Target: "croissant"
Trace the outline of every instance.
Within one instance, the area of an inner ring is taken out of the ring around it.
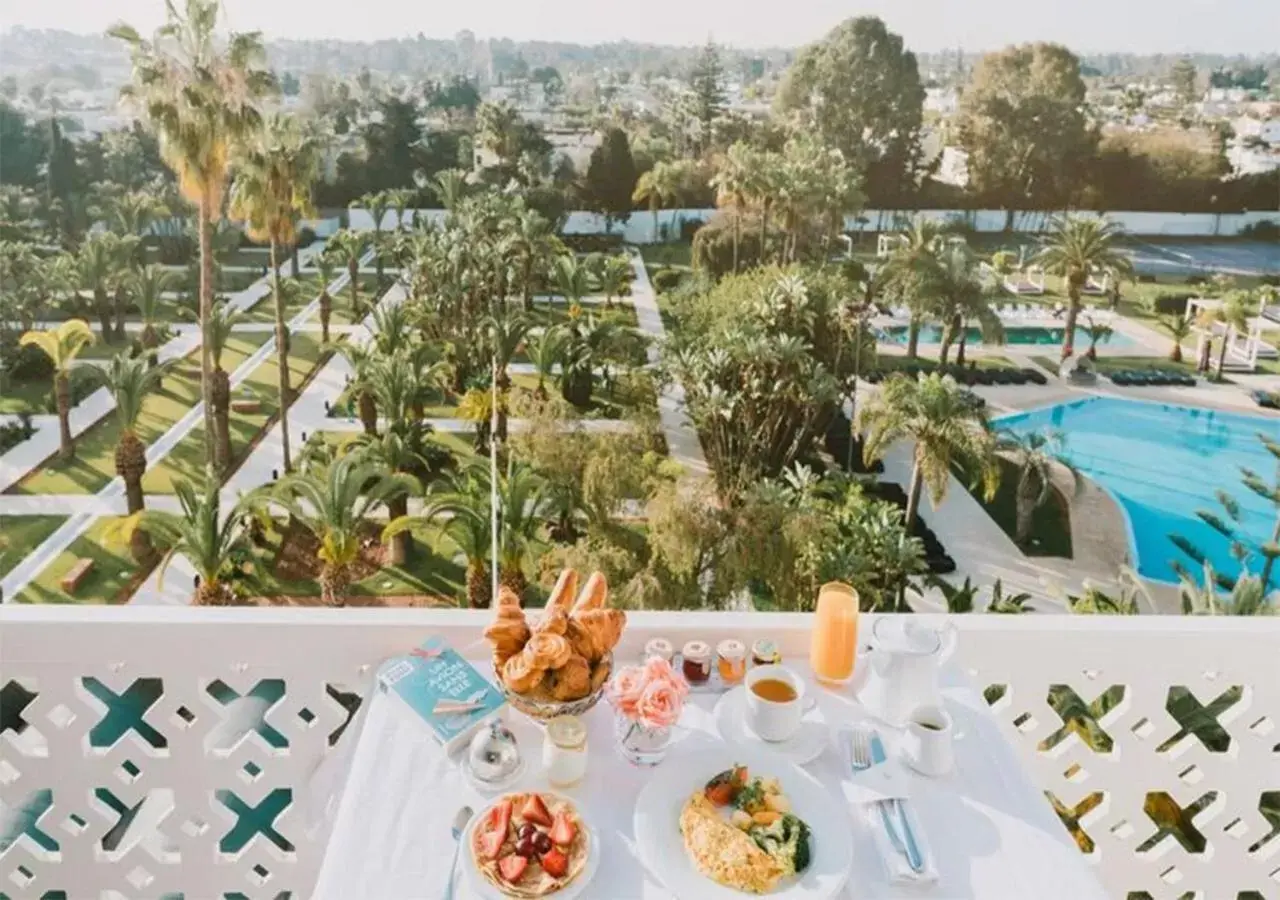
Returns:
[[[561,701],[577,700],[587,696],[592,691],[592,669],[590,663],[580,655],[572,654],[564,665],[552,674],[550,691],[554,699]]]
[[[568,613],[573,603],[578,587],[578,573],[573,568],[565,568],[560,574],[546,604],[546,610],[549,615],[556,611]]]
[[[608,586],[604,575],[597,571],[590,576],[587,581],[573,606],[572,612],[576,615],[589,610],[604,608],[608,595]]]
[[[565,635],[568,626],[569,616],[565,611],[559,609],[553,610],[548,609],[544,614],[542,618],[532,629],[534,634]]]
[[[508,588],[502,587],[497,598],[495,619],[485,629],[484,636],[493,645],[495,666],[500,668],[510,658],[521,651],[530,636],[530,630],[525,619],[524,610],[520,607],[518,596]]]
[[[504,683],[513,691],[520,694],[526,694],[532,692],[542,680],[546,670],[536,664],[531,654],[523,652],[509,658],[502,667],[502,675]]]
[[[572,656],[573,651],[567,639],[562,635],[546,633],[540,633],[534,635],[525,646],[522,655],[528,656],[536,666],[545,669],[555,670],[565,665]]]
[[[611,609],[595,609],[575,614],[570,620],[566,636],[574,651],[585,657],[589,662],[596,663],[616,646],[625,627],[626,615],[624,611]]]

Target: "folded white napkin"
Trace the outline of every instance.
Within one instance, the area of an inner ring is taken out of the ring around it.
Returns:
[[[938,876],[926,835],[909,800],[912,776],[895,757],[890,757],[883,762],[862,770],[854,770],[852,758],[852,728],[845,728],[838,731],[836,743],[846,776],[840,780],[843,795],[869,828],[890,884],[931,884],[937,881]],[[895,844],[887,832],[882,809],[887,812],[890,823],[904,841],[902,825],[898,812],[889,802],[897,799],[911,827],[916,846],[924,862],[923,871],[917,872],[910,867],[904,854]]]

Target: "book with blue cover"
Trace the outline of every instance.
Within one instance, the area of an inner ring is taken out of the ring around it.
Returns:
[[[393,692],[421,717],[449,754],[467,741],[479,725],[496,715],[507,702],[501,693],[441,637],[433,636],[408,655],[391,660],[379,671],[378,680],[382,688]]]

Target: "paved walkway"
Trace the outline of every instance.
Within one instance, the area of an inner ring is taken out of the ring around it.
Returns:
[[[664,387],[658,398],[660,424],[665,438],[670,458],[681,465],[687,479],[709,476],[709,468],[698,435],[685,410],[685,393],[682,385],[674,383]],[[630,250],[634,277],[631,298],[636,311],[640,329],[650,340],[648,355],[650,365],[657,363],[666,334],[659,307],[642,258],[637,249]]]

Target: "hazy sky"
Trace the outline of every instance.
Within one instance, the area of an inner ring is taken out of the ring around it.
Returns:
[[[1280,0],[852,0],[647,0],[638,4],[613,0],[481,0],[418,2],[403,0],[224,0],[231,24],[239,30],[260,29],[272,37],[338,37],[358,39],[415,35],[419,30],[429,37],[449,37],[467,27],[480,36],[565,40],[591,43],[623,39],[672,44],[702,43],[710,34],[718,42],[744,46],[792,46],[812,41],[843,18],[863,13],[880,15],[915,48],[925,50],[961,46],[972,51],[1020,41],[1052,38],[1079,50],[1250,52],[1273,52],[1280,47]],[[148,29],[161,17],[162,0],[0,0],[0,31],[14,25],[96,31],[121,18]]]

